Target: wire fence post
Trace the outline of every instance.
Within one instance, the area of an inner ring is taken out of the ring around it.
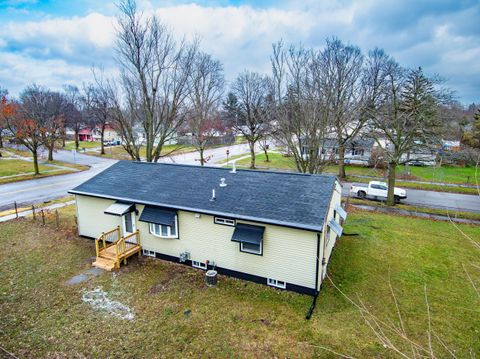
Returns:
[[[14,200],[14,204],[16,216],[17,219],[19,217],[18,214],[17,202],[15,201]]]
[[[41,213],[43,226],[45,226],[45,218],[44,211],[42,208]]]
[[[36,217],[35,208],[33,204],[32,206],[32,210],[33,220],[36,221]]]
[[[59,216],[58,209],[56,209],[55,212],[56,224],[56,228],[59,228]]]

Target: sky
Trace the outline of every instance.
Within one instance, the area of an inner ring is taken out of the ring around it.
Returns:
[[[455,93],[458,100],[466,104],[480,101],[480,1],[406,0],[287,0],[283,1],[263,0],[207,0],[203,1],[137,0],[138,6],[147,14],[155,13],[171,30],[178,39],[200,37],[202,50],[211,54],[223,63],[227,80],[231,81],[244,69],[269,74],[272,43],[282,40],[288,44],[302,44],[307,47],[322,48],[327,37],[336,36],[345,43],[359,46],[364,53],[376,47],[382,48],[405,67],[422,67],[428,75],[440,75]],[[92,67],[102,68],[107,76],[115,76],[118,68],[114,58],[115,18],[118,12],[115,2],[94,0],[73,1],[57,0],[0,0],[0,87],[6,87],[14,97],[32,83],[58,89],[67,84],[80,86],[92,80]]]

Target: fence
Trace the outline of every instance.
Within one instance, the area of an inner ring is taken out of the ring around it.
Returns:
[[[49,206],[44,204],[42,205],[27,205],[23,204],[19,205],[15,201],[10,208],[5,211],[6,213],[0,219],[1,220],[6,221],[14,219],[23,218],[30,220],[44,226],[53,227],[59,229],[76,229],[77,225],[77,219],[75,214],[67,206],[72,204],[69,202],[57,203]]]

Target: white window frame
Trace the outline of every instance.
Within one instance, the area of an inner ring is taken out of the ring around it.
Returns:
[[[226,218],[220,217],[214,217],[214,223],[217,224],[230,226],[234,226],[236,225],[236,221],[233,219]]]
[[[198,268],[203,270],[207,270],[207,264],[203,262],[192,260],[192,267]]]
[[[150,250],[144,249],[142,249],[142,254],[146,256],[152,257],[156,257],[156,256],[155,252]]]
[[[161,225],[153,223],[149,223],[149,233],[153,235],[154,236],[161,238],[166,238],[175,239],[179,238],[178,235],[178,219],[176,215],[175,220],[175,229],[176,234],[172,236],[171,229],[173,227],[169,226]],[[167,236],[162,235],[163,229],[164,226],[167,230]],[[158,227],[158,233],[155,231],[156,227],[157,225]]]
[[[259,246],[259,251],[256,251],[249,249],[244,248],[244,243],[242,242],[240,242],[240,251],[243,252],[253,254],[262,255],[263,253],[263,243],[260,243]]]
[[[270,278],[267,278],[267,285],[278,288],[282,289],[286,289],[286,282]]]

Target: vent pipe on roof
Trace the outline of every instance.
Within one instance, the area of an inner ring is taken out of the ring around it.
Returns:
[[[227,185],[225,182],[225,178],[221,178],[220,181],[220,185],[218,186],[222,187],[226,187]]]
[[[212,189],[212,196],[210,200],[211,201],[215,201],[216,199],[215,193],[215,189]]]
[[[233,166],[231,171],[229,172],[232,173],[236,173],[236,162],[233,162]]]

